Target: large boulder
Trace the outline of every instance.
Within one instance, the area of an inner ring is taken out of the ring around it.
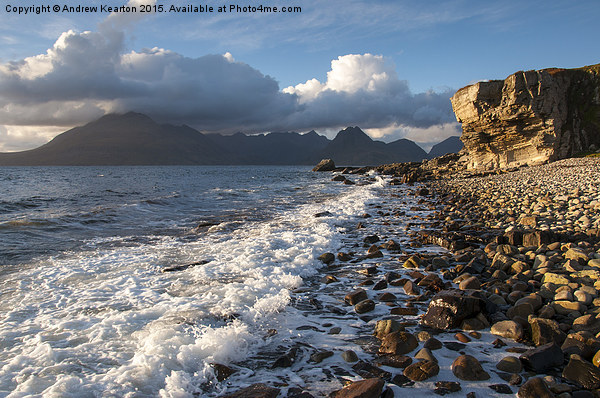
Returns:
[[[334,398],[379,398],[382,392],[385,382],[379,378],[370,378],[352,383],[331,395]]]

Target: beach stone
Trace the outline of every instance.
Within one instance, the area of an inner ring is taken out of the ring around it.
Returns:
[[[435,357],[428,348],[423,348],[417,352],[414,357],[416,359],[430,361],[437,362],[437,360]]]
[[[345,350],[341,355],[341,356],[345,362],[352,363],[356,362],[358,361],[358,357],[356,353],[352,350]]]
[[[533,232],[523,234],[523,246],[528,247],[532,246],[533,247],[539,247],[543,244],[548,244],[554,242],[554,234],[549,231],[542,231],[538,230]]]
[[[372,300],[368,299],[360,302],[356,304],[354,308],[355,308],[356,313],[361,314],[369,312],[375,309],[375,302]]]
[[[459,341],[463,343],[467,343],[471,341],[471,339],[463,333],[462,333],[458,332],[460,333],[456,333],[454,337]]]
[[[332,327],[328,332],[328,334],[333,335],[339,334],[341,331],[342,330],[341,327]]]
[[[522,364],[519,358],[512,356],[505,357],[496,364],[496,368],[502,371],[509,373],[520,373],[522,370]]]
[[[600,259],[598,258],[593,259],[589,260],[587,265],[590,267],[599,268],[600,268]]]
[[[346,262],[352,260],[352,256],[349,254],[344,252],[340,252],[336,254],[339,261]]]
[[[506,314],[508,318],[513,319],[517,316],[522,318],[527,319],[529,315],[534,314],[534,308],[530,303],[526,302],[519,304],[515,304],[513,307],[509,308]]]
[[[279,394],[280,390],[277,388],[270,387],[263,383],[258,383],[250,385],[249,387],[239,390],[231,394],[224,396],[227,398],[276,398]]]
[[[411,281],[406,281],[408,282],[404,283],[403,288],[405,292],[405,294],[415,296],[420,295],[420,291],[416,284]]]
[[[563,371],[562,376],[566,379],[581,386],[586,389],[591,390],[600,388],[600,369],[594,366],[590,363],[586,361],[578,355],[574,354],[570,358],[569,362]]]
[[[581,303],[587,306],[593,303],[593,296],[581,290],[577,290],[574,294],[576,300]]]
[[[589,261],[589,257],[588,256],[582,249],[578,248],[571,248],[565,253],[564,257],[567,259],[577,260],[580,264],[585,264]]]
[[[380,378],[371,378],[355,382],[350,384],[342,389],[335,392],[330,395],[334,398],[379,398],[383,390],[385,382]]]
[[[382,293],[378,298],[379,301],[382,302],[390,303],[396,301],[397,299],[397,298],[394,294],[389,292],[384,292],[386,293]]]
[[[363,289],[359,288],[347,294],[344,299],[346,303],[350,304],[351,305],[355,305],[360,302],[364,300],[368,299],[367,292]]]
[[[518,398],[555,398],[555,395],[551,392],[543,378],[539,377],[533,377],[524,383],[519,389],[517,395]]]
[[[216,363],[212,363],[211,366],[212,366],[214,370],[215,376],[219,382],[223,381],[237,371],[225,365]]]
[[[413,255],[406,260],[403,265],[404,268],[419,268],[422,262],[422,260],[417,256]]]
[[[542,284],[551,283],[549,284],[560,285],[567,285],[571,282],[569,278],[567,276],[550,272],[546,272],[543,277],[542,282]]]
[[[491,328],[491,332],[492,334],[507,338],[510,338],[514,340],[519,340],[523,338],[524,331],[522,325],[514,321],[510,320],[506,320],[495,323]]]
[[[410,365],[404,369],[403,375],[413,381],[422,381],[430,378],[437,375],[440,369],[437,363],[432,361],[419,361],[421,362],[414,363]]]
[[[368,235],[370,236],[366,236],[363,240],[364,243],[368,245],[371,245],[379,241],[380,239],[378,235]]]
[[[564,354],[560,347],[554,343],[549,343],[544,345],[528,350],[520,356],[520,358],[525,368],[533,371],[539,374],[551,369],[562,365],[564,361]]]
[[[330,357],[334,355],[335,354],[331,351],[327,350],[322,350],[324,351],[319,351],[315,353],[314,353],[310,356],[310,360],[315,363],[320,363],[325,359]]]
[[[321,282],[327,284],[338,282],[338,280],[335,276],[331,275],[327,275],[321,279]]]
[[[454,375],[458,378],[462,380],[473,381],[477,381],[488,380],[490,376],[482,367],[478,360],[474,357],[469,355],[461,355],[452,362],[451,368]]]
[[[444,395],[449,394],[455,392],[461,391],[461,387],[460,383],[456,382],[448,381],[437,381],[439,382],[435,382],[435,387],[436,387],[434,391],[437,395]]]
[[[398,331],[387,334],[383,337],[379,352],[383,354],[390,354],[403,355],[408,353],[412,351],[417,348],[418,342],[416,338],[410,333],[402,331]]]
[[[375,284],[372,289],[375,290],[383,290],[387,288],[388,286],[387,281],[382,279],[383,280],[380,280],[376,283]]]
[[[492,384],[494,385],[489,385],[489,389],[490,388],[498,393],[503,394],[513,394],[513,392],[511,388],[508,385],[504,384]]]
[[[561,348],[566,355],[575,354],[579,355],[587,359],[591,359],[596,352],[600,349],[600,341],[594,337],[585,332],[576,332],[568,335]]]
[[[419,312],[418,308],[412,307],[395,307],[390,310],[390,314],[395,315],[406,315],[413,316],[418,314]]]
[[[475,276],[472,276],[460,282],[459,287],[460,290],[469,290],[467,289],[479,290],[481,287],[481,283],[479,279]]]
[[[435,295],[430,301],[427,312],[422,319],[422,323],[427,326],[437,329],[449,329],[458,327],[464,319],[473,317],[479,313],[483,308],[483,304],[482,300],[476,297],[470,296],[467,292],[458,290],[444,290]]]
[[[298,387],[290,387],[288,390],[287,398],[314,398],[314,396],[309,393]]]
[[[408,356],[400,355],[386,355],[376,359],[374,362],[376,366],[388,366],[396,368],[405,368],[412,363],[412,358]]]
[[[580,315],[586,312],[586,306],[579,302],[575,302],[564,300],[554,301],[552,305],[556,313],[562,315],[568,315],[577,311]]]
[[[377,321],[375,326],[374,335],[379,339],[383,339],[387,335],[393,332],[400,331],[404,331],[404,327],[398,321],[391,319],[381,320]]]
[[[368,250],[366,257],[370,259],[377,258],[381,258],[384,256],[382,252],[374,245]]]
[[[566,338],[566,334],[560,329],[558,322],[551,319],[537,318],[530,317],[529,320],[531,331],[532,339],[536,346],[538,346],[554,342],[558,345],[562,344]]]
[[[433,337],[431,337],[424,341],[424,348],[427,348],[431,350],[437,350],[442,348],[443,346],[443,344],[437,339]]]
[[[334,262],[335,260],[335,255],[332,253],[327,252],[320,255],[318,258],[321,262],[327,265],[328,265]]]
[[[515,260],[508,256],[497,252],[493,259],[491,264],[491,268],[500,270],[504,272],[507,272],[515,261]]]
[[[332,171],[336,169],[335,164],[333,160],[331,159],[323,159],[311,170],[317,172]]]
[[[384,244],[383,247],[389,251],[399,251],[401,250],[401,246],[397,242],[393,240],[390,240]]]

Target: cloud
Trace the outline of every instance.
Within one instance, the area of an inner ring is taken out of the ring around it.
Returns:
[[[424,130],[453,121],[449,98],[454,91],[412,93],[407,82],[398,78],[394,63],[380,55],[354,54],[340,56],[331,62],[331,68],[324,83],[315,79],[281,90],[275,79],[242,62],[236,61],[231,53],[191,58],[160,47],[127,52],[125,31],[138,21],[135,16],[113,14],[103,21],[96,32],[70,30],[61,34],[52,47],[45,53],[0,65],[0,119],[7,126],[50,126],[49,131],[55,131],[57,126],[72,127],[95,119],[107,113],[134,111],[145,113],[162,122],[191,125],[203,131],[224,132],[306,131],[312,129],[333,129],[356,125],[375,131],[409,132],[409,128]],[[45,133],[30,139],[21,139],[4,131],[2,138],[4,150],[34,142]]]
[[[411,93],[407,82],[398,78],[394,64],[382,56],[369,54],[351,54],[339,57],[331,62],[331,69],[327,74],[327,79],[323,84],[314,78],[302,84],[285,88],[282,92],[298,96],[303,108],[290,117],[292,125],[316,128],[324,128],[337,126],[358,125],[367,128],[375,128],[396,125],[412,126],[422,128],[451,122],[454,118],[448,100],[455,90],[448,89],[440,93],[432,91],[418,94]]]

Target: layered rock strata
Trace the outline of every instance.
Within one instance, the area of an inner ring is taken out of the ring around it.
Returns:
[[[497,80],[477,83],[458,90],[451,99],[453,109],[463,131],[461,138],[465,146],[468,169],[492,169],[540,163],[562,159],[600,146],[600,64],[576,69],[548,69],[514,73],[503,81]]]

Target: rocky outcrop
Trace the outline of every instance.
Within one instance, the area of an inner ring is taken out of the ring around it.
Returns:
[[[600,64],[576,69],[548,69],[514,73],[503,81],[481,82],[459,89],[451,99],[456,118],[462,125],[463,132],[461,139],[465,146],[468,169],[492,169],[539,163],[561,159],[600,146]]]

